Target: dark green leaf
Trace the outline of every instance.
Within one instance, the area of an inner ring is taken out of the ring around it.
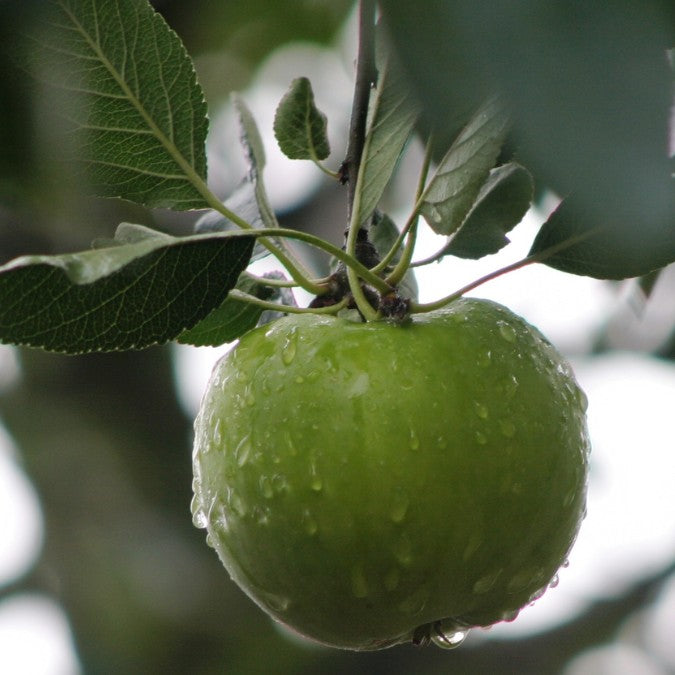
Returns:
[[[373,216],[371,223],[368,229],[368,236],[369,240],[375,247],[380,258],[384,258],[395,244],[399,236],[400,232],[396,225],[390,217],[377,210]],[[414,300],[418,300],[418,286],[413,269],[408,269],[398,287],[401,294],[407,298]],[[393,264],[399,261],[403,248],[402,244],[392,259]]]
[[[315,105],[314,96],[310,81],[305,77],[299,77],[292,82],[288,92],[283,97],[277,109],[274,121],[274,133],[280,148],[285,155],[291,159],[301,159],[318,161],[327,158],[330,153],[329,141],[326,134],[327,122],[326,117]]]
[[[518,2],[477,2],[473,0],[427,0],[421,12],[417,3],[381,0],[380,7],[432,127],[442,130],[454,126],[470,106],[498,86],[513,118],[513,135],[521,159],[535,174],[539,184],[546,184],[562,195],[574,193],[584,209],[599,218],[622,219],[627,215],[641,226],[658,227],[675,219],[664,170],[672,92],[672,73],[668,72],[665,50],[675,43],[672,0],[619,0],[612,2],[522,0]]]
[[[377,39],[376,63],[378,70],[378,78],[369,113],[369,123],[357,183],[356,191],[360,198],[355,201],[355,208],[359,211],[355,216],[362,224],[367,222],[377,206],[394,171],[396,164],[413,129],[419,113],[419,105],[411,93],[411,89],[402,72],[400,65],[388,48],[382,32],[378,30]]]
[[[177,342],[199,346],[217,346],[233,341],[256,326],[264,310],[255,304],[227,296],[222,304],[191,329],[185,331],[177,338]],[[261,284],[249,276],[241,275],[235,288],[248,294],[264,300],[273,299],[275,292],[273,288]]]
[[[422,195],[420,211],[430,226],[436,233],[450,235],[459,228],[472,207],[481,187],[487,178],[490,170],[494,165],[508,130],[508,118],[501,103],[496,99],[492,99],[480,108],[458,136],[441,162]]]
[[[193,326],[221,303],[249,261],[254,238],[243,235],[198,235],[182,238],[160,235],[145,237],[136,242],[78,253],[55,256],[26,256],[13,260],[0,268],[0,341],[70,353],[138,349],[173,339],[184,330]]]
[[[599,219],[591,215],[573,199],[568,198],[556,209],[540,229],[530,251],[530,255],[547,256],[541,260],[546,265],[567,272],[603,279],[621,279],[641,276],[675,261],[675,224],[672,220],[659,226],[647,227],[638,220],[620,220]],[[546,251],[559,250],[548,257]]]
[[[509,163],[493,169],[487,180],[481,188],[475,203],[465,221],[450,242],[445,252],[463,258],[477,259],[496,252],[509,243],[509,239],[505,235],[522,220],[529,208],[533,197],[533,181],[529,172],[519,164]]]
[[[94,194],[104,197],[120,197],[152,207],[167,207],[179,209],[202,208],[207,205],[200,191],[206,178],[205,142],[207,131],[206,105],[190,59],[177,36],[145,0],[53,0],[50,5],[53,10],[35,36],[35,67],[38,78],[57,90],[58,112],[66,119],[70,132],[73,158],[84,165],[86,181]]]

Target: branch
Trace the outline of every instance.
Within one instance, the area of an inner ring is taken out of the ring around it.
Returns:
[[[368,108],[371,90],[376,78],[374,27],[375,5],[374,0],[361,0],[359,6],[359,43],[356,70],[356,77],[350,124],[348,145],[346,155],[340,171],[342,181],[348,184],[349,213],[348,218],[350,218],[365,139]]]

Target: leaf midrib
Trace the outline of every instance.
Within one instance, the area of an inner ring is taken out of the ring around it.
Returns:
[[[133,105],[149,128],[151,133],[158,139],[171,157],[183,171],[185,175],[181,177],[187,179],[205,199],[211,205],[214,197],[203,180],[174,144],[173,140],[168,138],[158,126],[139,99],[130,88],[121,74],[110,61],[101,49],[98,38],[93,39],[74,14],[67,8],[63,2],[58,2],[74,26],[89,46],[92,51],[108,71],[122,91],[126,99]],[[96,7],[94,2],[93,10],[95,23],[98,27],[98,17]],[[132,171],[137,171],[136,167],[122,165],[122,167]],[[168,174],[161,174],[160,177],[173,179],[176,177]],[[128,46],[124,45],[125,59]],[[168,110],[171,116],[171,106],[169,105]]]

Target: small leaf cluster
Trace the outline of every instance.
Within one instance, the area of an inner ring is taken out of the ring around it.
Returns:
[[[413,268],[450,256],[477,260],[508,245],[508,235],[532,206],[536,185],[532,170],[517,155],[504,159],[513,140],[514,112],[500,93],[489,96],[447,123],[456,131],[439,153],[439,139],[446,139],[448,129],[438,127],[437,107],[425,99],[423,87],[410,87],[405,49],[395,55],[386,32],[378,27],[374,61],[378,76],[371,91],[363,149],[348,215],[346,245],[340,249],[313,235],[280,227],[264,185],[265,152],[256,123],[241,97],[233,96],[248,170],[243,182],[224,202],[208,188],[205,144],[208,130],[205,99],[190,59],[179,38],[146,0],[48,0],[31,40],[29,71],[59,93],[57,114],[66,121],[72,140],[72,158],[92,196],[124,199],[152,208],[205,209],[192,234],[177,238],[134,224],[121,224],[113,239],[76,254],[23,256],[0,267],[0,341],[69,353],[137,349],[174,340],[193,345],[215,345],[234,340],[257,324],[266,312],[340,312],[354,307],[365,320],[386,319],[388,306],[396,306],[396,314],[428,311],[459,297],[466,289],[450,292],[440,289],[438,302],[418,304]],[[675,261],[675,228],[673,224],[641,232],[638,212],[618,220],[613,210],[586,209],[586,193],[569,193],[541,227],[526,258],[509,266],[509,270],[537,262],[572,273],[610,280],[647,275]],[[342,173],[323,164],[331,158],[326,116],[318,109],[309,79],[297,77],[278,106],[273,127],[280,148],[290,160],[310,160],[338,183]],[[379,207],[399,161],[414,135],[420,135],[427,148],[410,214],[403,223],[396,223]],[[316,279],[288,243],[296,238],[333,256],[338,274]],[[424,260],[414,260],[416,235],[424,225],[446,239],[436,254]],[[252,261],[271,254],[283,272],[258,278],[246,270]],[[296,307],[292,288],[303,288],[318,298],[308,309]],[[363,256],[365,241],[375,255]],[[669,189],[675,194],[671,167]]]

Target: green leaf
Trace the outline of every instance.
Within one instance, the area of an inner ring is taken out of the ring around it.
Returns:
[[[365,141],[357,183],[356,194],[360,196],[355,201],[356,216],[361,224],[365,224],[374,212],[393,173],[397,162],[412,131],[419,114],[419,105],[411,93],[410,87],[397,61],[386,45],[382,31],[378,31],[377,36],[376,64],[378,71],[378,79],[369,112],[369,125]]]
[[[35,37],[35,65],[37,77],[58,90],[59,113],[65,117],[70,131],[72,158],[83,165],[88,186],[97,196],[123,198],[152,207],[168,207],[178,209],[204,208],[207,204],[202,194],[206,177],[205,141],[207,133],[206,104],[191,61],[178,37],[145,0],[52,0],[51,10]]]
[[[672,101],[672,77],[664,51],[675,43],[672,0],[644,0],[638,4],[629,0],[604,2],[521,0],[517,2],[477,2],[473,0],[429,0],[420,12],[417,3],[381,0],[378,4],[431,126],[441,133],[465,113],[466,108],[498,88],[509,109],[519,158],[533,171],[539,185],[547,185],[560,195],[574,194],[586,211],[595,210],[595,216],[621,220],[628,212],[636,222],[651,228],[675,219],[664,174],[665,154]]]
[[[254,193],[261,221],[264,227],[273,228],[279,227],[278,221],[269,202],[262,178],[262,174],[266,161],[263,143],[255,121],[250,111],[241,97],[234,93],[233,101],[240,125],[240,138],[247,158],[248,168],[248,180],[254,187]]]
[[[327,158],[331,152],[326,132],[327,124],[326,116],[315,106],[314,96],[310,81],[305,77],[299,77],[292,82],[288,92],[283,97],[276,111],[274,122],[274,132],[281,151],[291,159],[301,159],[317,161]]]
[[[264,310],[255,304],[227,296],[223,303],[192,328],[180,334],[176,340],[181,343],[197,346],[218,346],[233,341],[256,326]],[[261,284],[249,276],[241,275],[235,288],[248,294],[264,300],[272,300],[275,295],[275,290],[269,286]]]
[[[136,242],[71,254],[52,256],[27,256],[15,259],[0,268],[0,341],[70,353],[138,349],[173,339],[184,330],[193,326],[220,304],[248,263],[254,239],[247,235],[221,234],[176,238],[166,235],[148,236]]]
[[[508,118],[502,105],[498,99],[493,98],[478,110],[456,139],[440,163],[434,175],[425,189],[421,199],[420,211],[436,234],[451,234],[459,228],[472,207],[481,187],[487,178],[490,170],[494,165],[508,130]]]
[[[368,231],[368,239],[375,247],[380,258],[384,258],[398,239],[400,232],[393,220],[387,215],[375,210]],[[415,275],[414,270],[409,268],[401,281],[398,285],[399,292],[405,297],[416,301],[418,298],[418,287]],[[392,259],[393,264],[399,261],[403,250],[402,244]]]
[[[467,218],[446,247],[445,253],[463,258],[476,259],[496,252],[508,244],[509,240],[505,235],[522,220],[530,207],[533,196],[534,187],[531,174],[523,167],[515,163],[508,163],[491,170],[488,178],[481,188],[474,204]]]
[[[604,279],[621,279],[641,276],[675,261],[675,222],[671,221],[654,227],[644,227],[640,221],[599,219],[590,214],[572,197],[563,201],[542,226],[535,239],[529,254],[543,256],[542,262],[551,267],[570,273]],[[547,250],[557,251],[547,256]]]

